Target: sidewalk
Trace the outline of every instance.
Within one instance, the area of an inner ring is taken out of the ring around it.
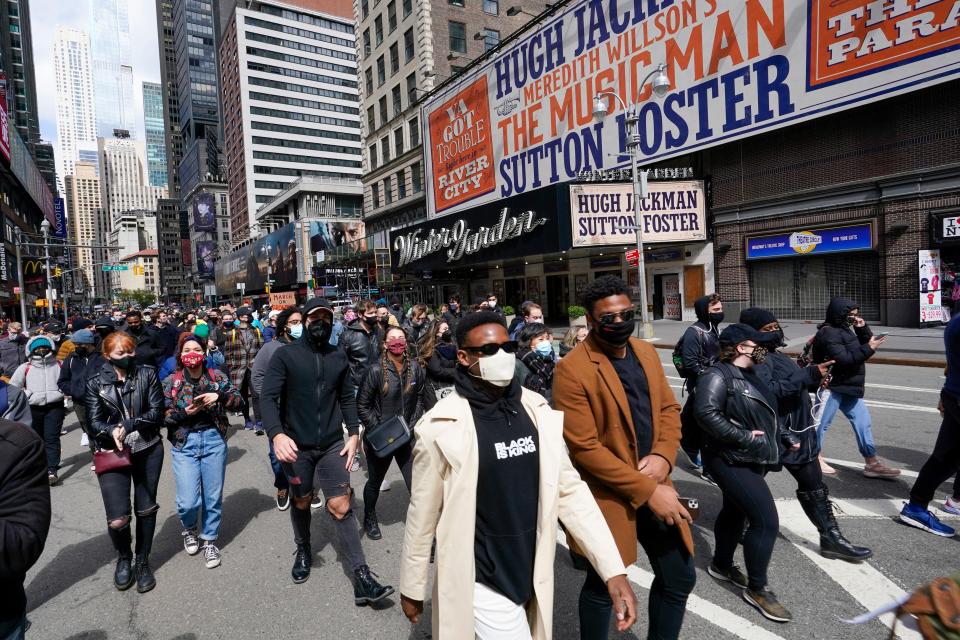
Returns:
[[[888,333],[886,342],[869,362],[877,364],[936,367],[946,367],[943,340],[944,326],[921,329],[872,325],[873,334]],[[780,322],[788,342],[787,353],[799,355],[807,341],[816,333],[817,325],[816,321],[793,320],[781,320]],[[652,343],[659,349],[672,350],[690,323],[667,320],[653,321],[655,339]],[[565,333],[566,327],[554,329],[554,337],[558,339]],[[722,323],[721,329],[725,327],[729,323]]]

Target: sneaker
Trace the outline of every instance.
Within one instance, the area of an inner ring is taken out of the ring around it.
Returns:
[[[381,493],[382,492],[390,491],[391,487],[391,482],[385,478],[381,484],[380,489]]]
[[[285,511],[289,508],[290,504],[290,498],[288,489],[278,489],[276,493],[276,501],[277,507],[279,511]]]
[[[737,565],[733,565],[728,569],[724,570],[717,568],[712,562],[708,567],[707,572],[712,577],[723,582],[730,582],[739,587],[744,589],[748,587],[748,578]]]
[[[49,472],[48,475],[48,482],[49,486],[54,486],[59,482],[59,478],[58,477],[55,473]]]
[[[944,503],[943,510],[948,513],[956,515],[960,515],[960,498],[955,498],[951,496],[948,496]]]
[[[888,479],[897,477],[901,474],[901,470],[888,467],[878,460],[876,463],[865,465],[863,469],[863,475],[868,478]]]
[[[203,547],[206,568],[210,569],[218,567],[221,563],[221,552],[212,541],[206,541]]]
[[[89,437],[87,433],[83,432],[81,436],[80,445],[82,447],[88,447],[89,445]]]
[[[325,499],[322,493],[318,490],[314,490],[312,499],[311,504],[311,509],[318,509],[322,508],[325,504]]]
[[[957,533],[954,529],[944,524],[930,511],[914,504],[907,502],[904,505],[899,515],[899,520],[905,524],[924,530],[938,536],[947,537],[952,537]]]
[[[360,470],[360,461],[361,455],[359,452],[355,455],[351,469],[351,472],[356,472]]]
[[[837,475],[837,470],[826,462],[821,454],[818,458],[822,474],[827,475],[833,476]]]
[[[255,425],[255,435],[260,436],[261,436],[265,435],[265,431],[263,427],[263,425],[261,421],[257,421]]]
[[[254,426],[252,422],[248,420],[244,422],[244,430],[249,431],[254,430]]]
[[[181,533],[183,540],[183,545],[186,552],[191,556],[196,555],[200,549],[200,543],[198,539],[196,531],[192,529],[184,529]]]
[[[764,617],[771,620],[784,623],[792,621],[792,615],[784,606],[780,604],[775,594],[767,588],[765,588],[757,593],[748,588],[743,590],[743,597],[745,601],[757,608]]]
[[[61,436],[67,435],[67,429],[64,427],[62,427],[60,433]]]

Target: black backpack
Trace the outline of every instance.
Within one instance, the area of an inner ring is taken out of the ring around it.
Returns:
[[[672,361],[680,377],[685,379],[691,376],[691,372],[687,370],[683,363],[682,352],[684,344],[689,332],[685,332],[674,348],[672,355]],[[690,326],[696,331],[699,352],[702,356],[703,350],[703,337],[706,332],[695,325]]]

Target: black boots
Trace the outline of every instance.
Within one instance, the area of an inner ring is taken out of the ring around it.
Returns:
[[[297,545],[294,563],[291,571],[291,575],[294,583],[299,584],[304,582],[309,578],[312,562],[312,557],[310,544],[306,542]]]
[[[852,562],[860,562],[872,557],[873,553],[869,548],[853,545],[841,533],[830,503],[827,489],[824,486],[821,490],[805,492],[797,491],[796,495],[806,515],[820,532],[820,539],[821,555],[827,558],[840,559]]]
[[[118,554],[114,577],[114,584],[117,589],[123,591],[130,588],[133,584],[135,579],[132,567],[132,554],[131,549],[132,537],[129,524],[119,529],[108,527],[108,533],[112,543]]]
[[[138,593],[145,593],[153,589],[156,585],[154,575],[149,565],[147,556],[138,554],[134,566],[134,573],[136,580]]]
[[[379,601],[394,593],[393,586],[388,586],[380,585],[371,573],[367,565],[362,565],[354,571],[354,582],[355,604],[361,606],[374,603]]]
[[[363,524],[364,531],[369,539],[374,540],[379,540],[383,537],[380,529],[378,523],[375,511],[369,511],[365,509]]]

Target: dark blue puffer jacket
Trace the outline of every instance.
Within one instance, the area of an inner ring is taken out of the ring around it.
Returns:
[[[856,328],[849,326],[845,320],[850,310],[860,308],[856,302],[847,298],[837,297],[832,299],[827,309],[825,322],[820,327],[813,342],[813,361],[819,363],[834,360],[829,387],[831,391],[863,398],[865,379],[865,362],[876,353],[868,344],[873,335],[868,325]]]

